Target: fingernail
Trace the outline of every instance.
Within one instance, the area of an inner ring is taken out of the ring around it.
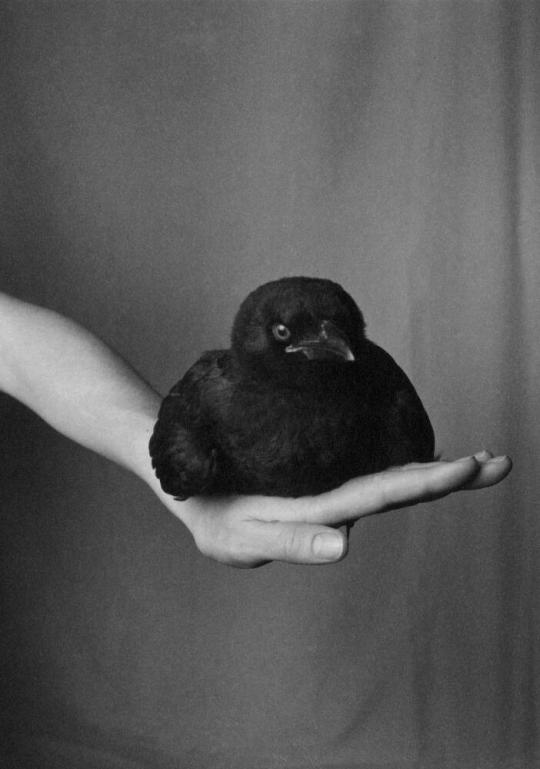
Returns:
[[[340,536],[329,533],[325,533],[321,534],[317,534],[313,540],[313,551],[315,555],[326,560],[333,560],[339,558],[343,552],[343,540]]]
[[[474,454],[474,458],[481,461],[492,457],[492,453],[487,450],[484,449]]]
[[[509,459],[508,455],[500,455],[502,456],[497,456],[492,458],[490,461],[493,462],[501,462],[506,461]]]

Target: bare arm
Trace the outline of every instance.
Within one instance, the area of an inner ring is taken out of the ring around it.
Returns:
[[[57,430],[82,445],[128,468],[148,481],[152,474],[147,458],[147,445],[161,398],[128,364],[96,337],[75,322],[52,311],[0,294],[0,389],[24,403]]]
[[[236,566],[253,567],[271,560],[283,560],[300,563],[326,563],[340,560],[347,552],[347,536],[333,527],[360,517],[439,498],[461,488],[480,488],[497,483],[509,473],[512,464],[507,457],[494,458],[487,452],[452,462],[436,462],[425,465],[412,465],[353,480],[336,490],[319,496],[292,500],[266,497],[210,497],[178,502],[163,493],[152,471],[147,448],[161,399],[159,395],[124,361],[93,335],[76,323],[56,313],[0,294],[0,389],[24,403],[57,430],[78,443],[131,470],[146,482],[166,506],[189,527],[200,550],[211,557]]]

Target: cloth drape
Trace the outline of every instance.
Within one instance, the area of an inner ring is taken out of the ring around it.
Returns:
[[[231,320],[241,299],[260,282],[300,273],[335,279],[355,297],[367,318],[369,336],[392,354],[414,382],[434,423],[439,451],[447,458],[487,448],[513,456],[515,469],[502,485],[356,523],[347,560],[331,567],[302,567],[275,563],[254,571],[236,571],[199,556],[188,534],[132,476],[65,440],[8,397],[2,399],[2,538],[5,602],[3,714],[5,760],[22,767],[97,769],[366,769],[370,768],[528,769],[538,765],[539,417],[539,86],[539,7],[532,2],[208,2],[6,3],[4,13],[1,259],[2,289],[74,317],[115,347],[164,393],[204,349],[227,346]]]

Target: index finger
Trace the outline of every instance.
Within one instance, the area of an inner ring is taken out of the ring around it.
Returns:
[[[509,472],[510,467],[499,461],[498,466],[486,472],[484,463],[480,463],[473,456],[454,461],[409,465],[354,479],[331,491],[316,496],[300,498],[288,510],[292,520],[332,525],[366,516],[441,498],[463,487],[478,488],[498,482]],[[487,476],[485,481],[480,477],[482,473]]]

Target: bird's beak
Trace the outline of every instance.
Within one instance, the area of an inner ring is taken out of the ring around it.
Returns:
[[[318,334],[311,336],[307,336],[301,339],[285,348],[286,353],[293,353],[302,352],[309,360],[336,359],[343,361],[353,362],[355,358],[346,335],[334,324],[330,321],[325,320],[321,324],[320,329]]]

